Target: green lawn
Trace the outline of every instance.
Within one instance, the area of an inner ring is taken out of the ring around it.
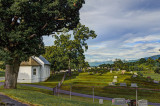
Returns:
[[[153,79],[159,81],[160,81],[160,74],[152,72],[153,73],[149,73],[143,72],[144,77],[148,77],[149,76]]]
[[[72,84],[72,91],[75,92],[87,94],[92,94],[92,86],[95,86],[95,95],[100,96],[115,98],[116,97],[124,98],[135,99],[135,89],[127,89],[131,87],[125,88],[109,88],[108,83],[111,82],[112,82],[114,76],[118,76],[118,79],[117,86],[119,86],[119,83],[123,83],[124,82],[128,84],[126,85],[130,86],[131,83],[137,83],[140,88],[141,88],[160,89],[160,84],[155,84],[152,82],[147,82],[145,77],[140,77],[140,76],[136,78],[131,78],[132,74],[128,73],[125,73],[123,76],[120,72],[118,73],[112,72],[114,73],[109,73],[109,72],[102,75],[97,74],[91,75],[90,76],[87,72],[85,73],[80,73],[79,75],[75,74],[73,74],[73,77],[69,79],[69,77],[65,80],[63,85],[62,88],[62,89],[66,90],[70,90],[70,84]],[[158,91],[139,90],[138,90],[138,99],[146,99],[150,101],[151,102],[160,102],[159,100],[160,96],[160,92]],[[43,82],[47,85],[45,86],[51,86],[47,84],[57,82],[56,81],[56,78],[54,79],[55,78],[51,79],[47,82]]]
[[[160,84],[155,84],[152,82],[146,82],[147,78],[138,76],[137,78],[132,78],[132,74],[130,73],[125,73],[123,76],[120,72],[118,73],[115,72],[111,73],[107,72],[107,73],[101,75],[99,74],[89,75],[88,72],[78,74],[77,72],[73,72],[71,79],[68,75],[64,82],[61,89],[68,90],[70,90],[70,84],[72,84],[72,91],[75,92],[81,93],[88,94],[92,95],[92,86],[95,86],[95,95],[99,96],[115,98],[119,97],[120,98],[124,98],[135,99],[135,89],[130,89],[130,84],[133,83],[137,83],[139,87],[140,88],[159,89],[160,89]],[[154,91],[144,90],[140,89],[139,91],[138,89],[138,99],[146,99],[150,102],[160,102],[159,100],[160,96],[160,91]],[[32,84],[42,85],[50,87],[55,87],[62,78],[64,74],[60,74],[52,76],[47,80],[49,81],[38,83],[34,83]],[[123,82],[127,83],[128,88],[110,88],[108,85],[109,82],[112,82],[114,76],[118,76],[118,81],[116,85],[117,86],[119,86],[119,83],[123,83]]]
[[[92,99],[88,98],[79,97],[75,96],[72,96],[72,100],[71,101],[68,95],[59,95],[59,97],[52,95],[52,91],[45,90],[32,87],[28,87],[18,86],[18,89],[3,89],[1,86],[0,91],[0,92],[5,94],[6,95],[10,96],[12,98],[25,103],[32,105],[45,106],[43,105],[48,106],[98,106],[99,104],[98,105],[98,101],[96,98],[94,103],[93,104]],[[103,106],[109,106],[111,105],[111,101],[106,101],[105,99]]]
[[[0,71],[0,77],[4,77],[5,76],[5,72],[4,71]]]

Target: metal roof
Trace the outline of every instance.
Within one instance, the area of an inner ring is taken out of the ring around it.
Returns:
[[[39,56],[39,59],[45,63],[43,64],[47,64],[50,65],[50,64],[43,56]]]

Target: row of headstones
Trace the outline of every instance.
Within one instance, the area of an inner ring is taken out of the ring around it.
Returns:
[[[132,104],[135,104],[136,102],[137,101],[135,100],[125,100],[125,98],[116,98],[112,99],[112,105],[119,105],[128,106],[129,103],[134,102],[135,102],[135,103]],[[148,101],[143,99],[142,100],[138,100],[137,102],[138,106],[148,106]]]
[[[129,73],[133,73],[133,75],[133,76],[131,77],[136,78],[138,74],[136,73],[138,72],[134,72],[134,74],[132,71]],[[117,76],[114,76],[114,78],[112,82],[116,83],[117,81]],[[153,80],[153,83],[158,84],[160,83],[159,81]],[[148,77],[146,78],[150,79],[152,78]]]
[[[131,83],[131,87],[138,87],[137,84],[138,83]],[[120,86],[125,87],[127,87],[127,84],[125,83],[120,83]],[[111,86],[115,86],[115,82],[109,82],[110,87]]]
[[[113,98],[112,101],[112,105],[119,105],[128,106],[128,104],[136,104],[136,100],[128,100],[130,99],[126,100],[124,99],[126,98]],[[138,106],[148,106],[148,101],[143,99],[137,101]],[[99,104],[103,104],[103,99],[99,99]]]

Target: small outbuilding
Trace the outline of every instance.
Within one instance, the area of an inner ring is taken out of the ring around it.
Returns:
[[[20,83],[32,83],[39,82],[47,80],[50,76],[50,63],[42,56],[37,57],[33,56],[29,58],[29,61],[23,62],[22,62],[20,66],[19,71],[17,82]]]

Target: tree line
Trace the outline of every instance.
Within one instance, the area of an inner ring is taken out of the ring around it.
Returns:
[[[120,59],[116,59],[113,64],[102,64],[98,66],[100,67],[104,67],[113,68],[115,70],[122,69],[120,70],[133,71],[154,71],[155,73],[159,73],[160,75],[160,56],[157,60],[156,58],[155,60],[149,57],[148,59],[142,58],[134,62],[130,62],[124,61]]]

